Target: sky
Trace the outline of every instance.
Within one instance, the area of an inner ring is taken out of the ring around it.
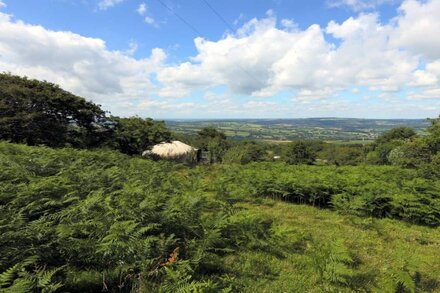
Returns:
[[[0,0],[0,71],[56,83],[63,88],[98,104],[114,115],[149,117],[160,119],[352,117],[360,118],[417,118],[438,117],[440,113],[440,0],[313,0],[303,1],[281,0],[35,0]]]

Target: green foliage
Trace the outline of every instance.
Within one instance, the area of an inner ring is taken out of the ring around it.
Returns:
[[[135,287],[141,292],[162,291],[166,292],[192,289],[201,291],[228,288],[229,284],[223,283],[220,277],[228,271],[222,264],[221,258],[237,250],[246,250],[265,246],[271,236],[270,223],[255,216],[232,212],[230,204],[208,196],[201,186],[199,175],[196,171],[187,178],[180,166],[167,162],[156,162],[108,151],[92,151],[21,146],[0,142],[0,163],[3,169],[0,178],[0,245],[2,251],[0,258],[1,286],[8,290],[27,288],[24,292],[36,289],[50,292],[60,287],[69,292],[100,291],[103,287],[110,291],[122,290],[128,292]]]
[[[398,127],[390,130],[386,132],[377,139],[376,142],[378,144],[382,144],[396,140],[407,140],[415,136],[416,136],[416,132],[411,128],[407,127]]]
[[[310,251],[313,267],[317,272],[319,277],[318,282],[323,283],[326,281],[336,284],[340,283],[347,284],[348,282],[348,277],[352,276],[352,271],[349,266],[353,261],[348,250],[341,241],[331,241],[333,242],[316,243],[311,252]]]
[[[401,150],[395,151],[393,155],[391,152],[395,149],[400,147],[411,139],[416,137],[416,133],[413,129],[406,127],[399,127],[390,130],[381,135],[375,142],[373,149],[373,154],[368,157],[367,161],[374,164],[389,164],[390,154],[391,153],[391,159],[394,163],[398,162],[400,160],[399,156],[402,151]]]
[[[413,223],[431,226],[440,226],[440,186],[438,180],[418,178],[418,174],[416,170],[401,169],[397,167],[385,166],[381,167],[377,166],[341,167],[329,166],[290,166],[282,163],[266,163],[253,163],[243,166],[233,165],[222,166],[218,182],[212,182],[214,190],[222,188],[224,194],[232,197],[243,198],[247,196],[256,197],[264,196],[291,202],[329,208],[343,213],[361,216],[385,217],[399,219]]]
[[[62,287],[61,283],[54,280],[54,276],[64,268],[60,267],[53,269],[46,269],[46,267],[34,267],[38,259],[35,255],[20,262],[15,264],[0,275],[0,289],[3,288],[1,292],[28,292],[35,291],[48,293],[55,292]],[[30,266],[34,266],[33,270],[30,270]]]
[[[45,144],[51,146],[63,146],[67,144],[83,147],[88,146],[93,146],[97,144],[96,138],[108,130],[98,123],[106,116],[99,106],[63,90],[54,84],[1,73],[0,78],[0,139],[9,140],[13,142],[24,143],[31,145]]]
[[[390,164],[399,166],[407,168],[417,168],[423,164],[430,162],[430,153],[429,149],[427,145],[422,138],[418,138],[407,142],[404,144],[391,150],[388,155],[387,160]]]
[[[420,261],[415,258],[411,253],[408,247],[400,244],[391,255],[392,262],[384,268],[384,277],[381,282],[381,287],[388,291],[393,292],[416,292],[417,282],[417,277],[419,274],[417,271]]]
[[[162,142],[170,140],[171,134],[163,122],[156,122],[149,118],[145,119],[137,117],[126,118],[112,117],[111,119],[117,123],[114,134],[115,148],[119,150],[123,153],[132,155],[135,154],[140,154],[152,145]]]
[[[203,141],[205,139],[209,140],[214,138],[218,138],[222,140],[224,140],[226,139],[226,135],[222,132],[211,126],[207,127],[205,127],[201,129],[198,133],[199,138]],[[205,145],[203,146],[206,146],[206,142]]]
[[[311,144],[305,141],[297,141],[288,144],[285,149],[283,156],[286,163],[291,164],[313,164],[317,156],[315,150],[313,149]]]
[[[223,159],[223,163],[231,163],[246,164],[251,162],[255,162],[259,161],[268,160],[266,149],[264,145],[251,142],[247,142],[243,143],[240,143],[235,146],[228,149],[225,153]]]
[[[226,135],[222,132],[213,127],[205,127],[198,132],[196,140],[195,145],[202,150],[208,152],[208,159],[209,163],[217,163],[222,161],[224,154],[228,147],[228,143],[226,139]]]
[[[429,134],[426,138],[426,142],[430,150],[431,154],[435,155],[436,154],[440,151],[440,115],[438,118],[434,119],[429,119],[430,123],[431,121],[431,125],[428,129]]]
[[[390,164],[406,168],[410,168],[417,169],[420,175],[424,177],[433,179],[440,178],[438,170],[439,170],[438,158],[440,151],[440,118],[435,119],[429,119],[431,125],[427,130],[427,135],[421,137],[417,137],[414,132],[407,128],[397,128],[390,131],[377,139],[372,151],[367,155],[367,162],[375,164]]]
[[[420,172],[423,177],[436,179],[440,179],[440,152],[439,152],[431,158],[431,162],[427,164],[422,164],[420,167]]]
[[[438,181],[418,177],[419,171],[389,166],[340,167],[332,166],[292,166],[282,163],[264,162],[235,165],[200,166],[193,168],[167,162],[155,162],[110,151],[93,151],[20,146],[8,143],[0,143],[0,248],[0,292],[93,292],[105,290],[112,292],[243,292],[374,291],[383,288],[400,291],[434,291],[440,287],[435,253],[438,243],[438,228],[415,227],[377,219],[340,216],[333,212],[285,203],[279,200],[312,205],[338,211],[342,214],[392,218],[430,226],[439,226]],[[412,243],[410,248],[397,245],[404,242]],[[268,201],[267,196],[278,201]]]
[[[28,79],[2,73],[0,77],[0,139],[31,145],[45,145],[53,147],[71,146],[77,148],[90,148],[103,147],[116,149],[127,154],[140,154],[150,146],[171,139],[171,134],[163,122],[157,122],[150,119],[143,119],[138,117],[124,118],[115,117],[107,118],[104,111],[99,106],[87,101],[83,98],[74,95],[51,83]]]
[[[331,145],[326,146],[322,152],[321,151],[320,157],[326,161],[330,164],[341,165],[358,165],[364,162],[364,151],[363,146],[354,145],[352,146],[339,145],[333,144],[329,144]]]

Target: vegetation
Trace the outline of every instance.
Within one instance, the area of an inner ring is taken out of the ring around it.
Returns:
[[[137,117],[126,118],[112,117],[112,119],[116,124],[114,135],[114,143],[113,147],[123,153],[133,155],[141,153],[153,145],[170,140],[171,138],[171,133],[165,126],[163,122],[157,122],[150,119],[144,119]]]
[[[57,147],[69,144],[76,147],[93,146],[97,144],[96,139],[105,128],[99,123],[105,116],[100,107],[68,92],[51,83],[38,81],[0,73],[0,139],[9,140],[13,142],[24,143],[31,145],[43,144]]]
[[[291,166],[281,163],[253,163],[245,165],[226,165],[187,167],[167,162],[156,162],[108,151],[93,151],[23,146],[0,142],[1,185],[0,194],[0,231],[1,235],[0,286],[6,292],[44,291],[93,292],[102,290],[112,292],[186,292],[190,291],[217,292],[257,291],[262,292],[301,291],[375,291],[386,287],[410,292],[439,290],[440,264],[436,254],[440,244],[440,234],[439,225],[439,182],[417,177],[417,171],[390,166],[349,167]],[[311,204],[311,208],[291,203]],[[423,226],[408,225],[403,222],[416,223]]]
[[[316,154],[308,143],[300,141],[296,142],[294,142],[289,144],[285,149],[284,157],[285,161],[289,164],[308,164],[310,165],[314,163],[316,159]]]
[[[282,145],[249,140],[231,141],[223,131],[212,127],[201,128],[193,136],[182,136],[168,130],[163,123],[138,117],[124,118],[109,116],[97,106],[67,92],[53,84],[2,74],[0,80],[0,207],[0,292],[354,292],[440,292],[440,286],[440,143],[440,118],[431,120],[423,134],[405,126],[385,131],[371,144],[338,144],[314,140],[299,140]],[[154,144],[176,138],[181,139],[202,150],[208,156],[205,164],[194,166],[163,160],[154,161],[140,156],[141,152]]]
[[[112,148],[127,154],[140,154],[152,145],[171,139],[171,133],[165,126],[163,122],[157,122],[150,119],[143,119],[138,117],[122,118],[113,116],[107,118],[105,112],[100,107],[68,92],[51,83],[28,79],[3,73],[0,77],[0,139],[31,145],[45,145],[53,147],[71,146],[78,148]]]
[[[385,132],[398,127],[410,127],[421,135],[429,125],[429,122],[424,119],[361,119],[339,118],[308,118],[306,119],[242,119],[216,120],[174,121],[170,120],[166,121],[167,126],[174,132],[187,136],[196,135],[202,128],[215,126],[219,130],[225,133],[228,138],[234,140],[262,140],[272,142],[302,140],[321,140],[334,142],[363,144],[372,142]]]

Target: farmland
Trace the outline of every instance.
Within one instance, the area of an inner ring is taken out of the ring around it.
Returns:
[[[336,118],[309,118],[307,119],[274,119],[270,120],[258,119],[228,120],[167,120],[166,123],[169,128],[175,132],[188,135],[195,135],[201,128],[209,126],[213,126],[222,131],[230,138],[238,140],[247,139],[273,141],[287,141],[303,139],[315,139],[327,141],[340,141],[361,143],[370,142],[386,131],[399,126],[407,126],[413,128],[421,134],[429,124],[425,119],[390,119],[386,120],[376,119],[358,119]]]

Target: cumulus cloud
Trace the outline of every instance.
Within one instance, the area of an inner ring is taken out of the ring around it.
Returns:
[[[409,49],[415,54],[419,54],[431,60],[440,59],[440,1],[436,0],[432,0],[427,3],[423,3],[415,0],[408,0],[403,3],[399,9],[401,15],[396,19],[397,23],[397,27],[391,36],[394,45]]]
[[[400,108],[403,114],[424,113],[435,113],[434,100],[440,100],[440,23],[440,1],[434,0],[425,2],[407,0],[399,7],[399,14],[389,22],[382,23],[377,13],[362,13],[340,22],[331,21],[324,27],[314,24],[301,30],[292,20],[278,20],[271,11],[262,19],[253,18],[234,32],[230,32],[218,40],[209,40],[199,37],[194,40],[197,53],[184,62],[167,65],[165,51],[158,48],[153,50],[148,58],[138,59],[132,57],[138,46],[133,42],[126,51],[109,50],[102,39],[85,37],[71,32],[50,30],[15,20],[7,14],[0,13],[0,70],[54,82],[75,93],[92,99],[116,114],[140,114],[160,116],[183,116],[198,113],[202,116],[225,116],[229,115],[266,117],[272,113],[276,116],[324,116],[328,113],[352,115],[352,109],[357,109],[355,101],[341,100],[341,93],[347,91],[361,96],[369,95],[368,104],[380,99],[382,103],[359,108],[357,113],[362,116],[371,111],[387,106],[394,115]],[[207,94],[201,103],[197,103],[188,98],[197,90],[203,90],[209,93],[216,87],[226,88],[224,95]],[[148,7],[141,4],[136,11],[148,22],[154,23],[154,19],[148,20]],[[290,103],[282,104],[273,97],[280,93],[288,93]],[[107,4],[121,2],[107,0]],[[246,96],[246,101],[236,96]],[[181,96],[182,100],[170,99]]]
[[[101,0],[98,4],[98,8],[101,10],[105,10],[114,6],[118,4],[123,2],[125,0]]]
[[[14,21],[10,16],[0,13],[0,71],[8,71],[13,73],[54,82],[75,93],[89,98],[93,97],[96,101],[106,104],[111,104],[116,101],[139,98],[151,92],[153,88],[150,77],[161,65],[167,55],[160,49],[154,49],[149,58],[137,60],[130,56],[136,48],[134,42],[128,52],[112,51],[107,48],[105,42],[100,39],[84,37],[70,32],[58,32],[48,30],[40,26],[32,25],[19,21]]]
[[[201,38],[195,38],[195,44],[198,54],[189,61],[173,66],[165,66],[158,71],[157,78],[163,85],[162,94],[167,97],[172,93],[186,95],[193,89],[220,86],[227,86],[232,93],[256,96],[271,96],[286,90],[295,91],[300,100],[330,97],[341,91],[351,87],[362,86],[372,91],[395,92],[402,91],[409,85],[437,87],[439,78],[437,71],[433,70],[437,63],[428,63],[424,69],[423,58],[433,59],[438,58],[439,50],[435,49],[440,39],[435,32],[440,31],[438,24],[440,17],[440,1],[433,1],[424,3],[413,0],[408,0],[400,8],[401,14],[388,23],[382,25],[376,13],[361,14],[356,17],[351,17],[341,23],[332,21],[324,28],[315,24],[303,30],[289,28],[289,22],[281,20],[282,28],[278,27],[277,19],[271,14],[263,19],[252,19],[235,32],[217,41],[211,41]],[[414,23],[414,40],[410,34],[405,35],[404,30]],[[420,32],[428,26],[431,33],[429,39]],[[340,40],[338,45],[327,41],[327,35]],[[425,39],[421,44],[416,37]]]

